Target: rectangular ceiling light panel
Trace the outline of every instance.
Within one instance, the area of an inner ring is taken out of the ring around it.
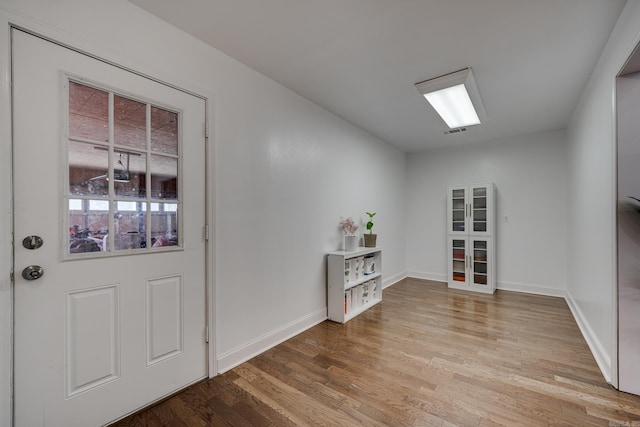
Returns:
[[[463,70],[440,77],[416,84],[416,88],[429,102],[445,122],[449,128],[453,129],[468,126],[478,125],[486,115],[470,67]]]
[[[453,129],[466,126],[476,125],[481,123],[472,103],[464,84],[460,84],[452,87],[425,94],[424,96],[439,114],[449,127]]]

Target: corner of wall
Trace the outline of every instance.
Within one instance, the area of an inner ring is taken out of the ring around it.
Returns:
[[[612,384],[613,380],[613,376],[611,360],[604,347],[598,337],[590,326],[588,320],[584,315],[579,306],[569,291],[567,291],[566,300],[572,314],[580,330],[592,353],[598,366],[608,384]]]
[[[325,308],[305,316],[267,333],[247,343],[233,349],[219,356],[217,361],[218,373],[219,375],[245,362],[279,344],[320,323],[327,319],[327,309]]]

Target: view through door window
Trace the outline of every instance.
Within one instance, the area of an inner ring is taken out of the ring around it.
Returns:
[[[81,254],[106,255],[143,252],[181,248],[180,222],[181,210],[179,145],[180,141],[180,114],[150,103],[84,83],[68,80],[68,168],[65,206],[69,239],[68,254]]]

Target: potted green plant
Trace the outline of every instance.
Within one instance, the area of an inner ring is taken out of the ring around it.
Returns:
[[[377,234],[373,234],[373,228],[374,224],[372,220],[376,213],[374,212],[365,212],[369,216],[369,220],[366,225],[366,229],[370,232],[367,234],[363,234],[364,240],[364,247],[376,247]]]

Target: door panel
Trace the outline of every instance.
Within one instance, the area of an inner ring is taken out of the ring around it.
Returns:
[[[470,196],[470,219],[471,225],[470,230],[470,234],[479,235],[492,235],[493,231],[492,227],[493,221],[493,184],[481,184],[477,185],[472,185],[469,190]]]
[[[493,270],[492,265],[493,260],[491,259],[492,249],[492,239],[484,238],[470,238],[470,243],[472,247],[472,261],[470,265],[472,270],[471,279],[471,284],[478,287],[490,289],[491,287]]]
[[[468,197],[468,188],[465,186],[453,186],[448,188],[447,200],[448,210],[448,235],[464,235],[468,234],[468,218],[469,214]]]
[[[61,425],[70,426],[102,425],[206,376],[205,311],[206,294],[204,225],[205,221],[205,100],[166,86],[25,33],[13,29],[14,206],[15,258],[15,422],[17,426]],[[110,114],[106,120],[99,115],[74,116],[69,94],[77,84],[103,91]],[[76,181],[72,162],[83,155],[98,159],[95,164],[85,158],[84,165],[100,169],[101,173]],[[167,116],[180,137],[176,144],[160,144]],[[45,274],[36,280],[26,280],[20,273],[28,265],[41,265]],[[39,249],[26,249],[21,240],[28,236],[39,236],[45,242]],[[97,123],[108,130],[98,136],[82,131]],[[136,128],[141,134],[132,140],[122,136],[127,126]]]
[[[468,240],[465,238],[453,237],[449,236],[448,239],[448,259],[451,264],[448,269],[448,282],[451,287],[467,287],[469,282],[468,273]]]

